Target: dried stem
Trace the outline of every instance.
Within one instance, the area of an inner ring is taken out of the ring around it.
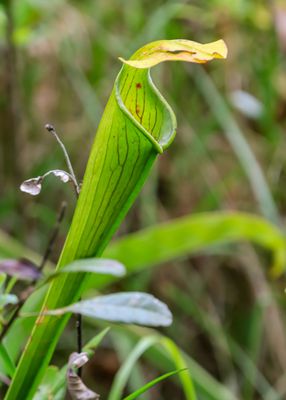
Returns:
[[[77,314],[76,317],[76,321],[77,339],[77,352],[80,353],[82,352],[82,318],[81,314]],[[80,367],[78,370],[78,375],[80,378],[82,374],[82,370]]]

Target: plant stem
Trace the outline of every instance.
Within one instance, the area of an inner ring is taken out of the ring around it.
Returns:
[[[77,197],[79,195],[80,189],[79,185],[72,166],[69,156],[64,144],[63,143],[59,137],[53,125],[49,124],[46,124],[45,127],[56,139],[60,146],[64,154],[65,159],[70,173],[76,186]]]
[[[76,177],[67,151],[64,144],[63,143],[59,137],[53,125],[49,124],[46,124],[45,127],[51,134],[53,134],[60,146],[64,154],[68,169],[73,181],[74,185],[75,185],[76,193],[77,199],[78,197],[80,192],[80,188]],[[78,353],[82,353],[82,318],[81,314],[77,314],[76,317],[76,323],[77,345],[77,349]],[[78,376],[81,377],[82,371],[80,367],[78,371]],[[50,248],[48,247],[47,251]]]

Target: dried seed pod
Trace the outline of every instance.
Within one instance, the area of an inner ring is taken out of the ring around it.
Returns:
[[[75,352],[70,355],[68,365],[67,376],[67,380],[68,390],[73,400],[86,400],[90,399],[99,400],[100,396],[91,390],[87,388],[87,386],[82,382],[81,378],[77,374],[75,370],[81,367],[88,362],[87,353],[77,353]]]
[[[42,176],[40,176],[26,180],[21,184],[20,189],[22,191],[34,196],[38,195],[41,191],[42,187],[42,183],[44,179],[45,178],[49,175],[51,174],[55,176],[60,179],[63,183],[66,183],[71,181],[74,183],[72,176],[67,172],[62,170],[57,169],[55,170],[51,170],[46,173]]]

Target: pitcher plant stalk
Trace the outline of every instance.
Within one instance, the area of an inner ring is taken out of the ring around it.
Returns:
[[[69,232],[57,266],[57,270],[77,259],[100,256],[137,196],[157,156],[169,147],[175,136],[176,128],[176,118],[171,108],[153,84],[150,74],[150,68],[164,61],[182,61],[204,63],[215,58],[227,58],[227,49],[225,43],[221,40],[205,45],[185,40],[161,40],[146,45],[138,50],[128,61],[121,59],[123,65],[117,77],[100,123],[90,155],[77,205]],[[40,315],[35,323],[6,396],[6,400],[32,399],[52,356],[59,338],[70,316],[69,314],[59,317]],[[64,275],[50,284],[42,306],[42,310],[52,309],[67,306],[80,298],[89,275],[85,273]]]

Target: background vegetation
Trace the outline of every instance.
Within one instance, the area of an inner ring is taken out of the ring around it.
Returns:
[[[42,126],[48,122],[55,124],[68,149],[78,176],[82,177],[95,131],[120,65],[118,56],[128,57],[135,49],[151,40],[182,38],[205,42],[223,38],[229,47],[229,57],[225,63],[212,63],[206,67],[170,64],[156,67],[153,72],[154,81],[162,88],[178,118],[178,132],[174,145],[158,161],[143,191],[117,235],[124,234],[181,216],[207,211],[237,210],[258,214],[282,228],[286,209],[285,170],[284,160],[286,112],[286,9],[279,1],[241,0],[182,1],[136,0],[81,1],[51,0],[13,0],[0,2],[0,119],[1,123],[0,140],[0,221],[1,229],[18,240],[27,248],[43,254],[62,199],[68,200],[68,211],[51,261],[56,261],[72,216],[74,199],[69,188],[52,179],[45,184],[39,198],[29,198],[17,189],[24,179],[42,174],[46,170],[65,167],[62,153]],[[152,293],[167,303],[174,314],[174,324],[163,331],[195,361],[194,370],[199,372],[199,365],[239,399],[282,399],[286,390],[286,343],[284,277],[274,281],[270,279],[267,270],[271,263],[270,254],[264,249],[241,242],[235,245],[218,245],[201,250],[187,259],[170,262],[132,274],[107,290],[140,290]],[[117,369],[144,331],[121,330],[115,327],[106,338],[85,370],[86,379],[105,399]],[[154,352],[141,360],[132,380],[133,384],[148,380],[169,369],[166,360],[163,370],[154,360]],[[184,399],[183,394],[175,381],[170,380],[160,384],[142,399]],[[71,323],[58,347],[54,362],[62,364],[73,349],[75,339],[74,329]],[[3,239],[0,246],[2,258],[10,254],[10,242]],[[86,340],[94,335],[95,328],[88,320],[85,332]],[[195,229],[188,234],[195,238],[198,233]],[[209,399],[212,395],[204,393],[200,398]],[[201,229],[209,230],[207,220]],[[248,229],[258,229],[251,222]]]

